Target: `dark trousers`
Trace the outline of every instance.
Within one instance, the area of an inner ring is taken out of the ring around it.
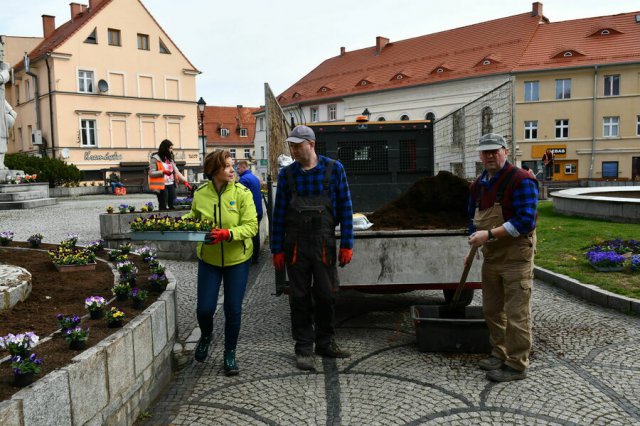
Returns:
[[[165,189],[160,191],[156,193],[160,210],[167,210],[167,208],[173,208],[174,202],[176,198],[176,192],[175,185],[173,184],[171,185],[165,185]]]
[[[110,182],[110,186],[111,186],[112,193],[115,193],[115,188],[123,187],[124,185],[122,183],[118,182]]]
[[[260,251],[260,223],[262,218],[263,217],[259,215],[257,219],[258,221],[258,229],[257,233],[253,238],[252,236],[253,249],[252,262],[254,263],[258,263]]]
[[[212,334],[213,328],[213,317],[216,310],[220,286],[223,282],[224,290],[224,301],[223,306],[225,317],[225,350],[235,350],[236,348],[241,325],[242,304],[246,288],[249,271],[249,261],[237,265],[225,267],[219,267],[211,265],[199,260],[198,264],[197,285],[197,306],[196,313],[198,322],[202,335]]]
[[[337,272],[335,262],[335,246],[327,248],[325,257],[328,265],[324,264],[322,258],[322,248],[320,243],[303,241],[296,245],[296,249],[290,249],[286,255],[286,263],[289,280],[289,299],[291,311],[291,318],[292,336],[295,342],[295,354],[312,355],[314,341],[317,346],[326,346],[333,340],[335,333],[335,301],[334,290],[337,285]],[[292,258],[295,258],[295,263],[291,264]],[[291,250],[296,250],[295,257]]]

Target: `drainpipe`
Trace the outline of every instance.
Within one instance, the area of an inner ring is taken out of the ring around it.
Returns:
[[[594,65],[594,87],[593,91],[592,114],[592,136],[591,153],[591,157],[589,171],[589,179],[593,179],[594,177],[595,154],[596,144],[596,115],[597,93],[598,71],[598,65]]]
[[[52,87],[51,70],[50,68],[49,59],[51,55],[49,51],[45,57],[45,62],[47,69],[48,91],[49,108],[50,128],[50,140],[51,144],[52,158],[56,158],[55,151],[55,143],[54,120],[53,108]]]
[[[26,74],[32,77],[34,82],[34,95],[35,113],[36,117],[35,118],[36,130],[41,130],[41,126],[39,98],[40,95],[39,90],[39,83],[37,74],[36,74],[29,70],[30,71],[26,71]],[[46,145],[44,141],[42,141],[42,148],[40,149],[41,153],[44,157],[47,157],[47,149]]]

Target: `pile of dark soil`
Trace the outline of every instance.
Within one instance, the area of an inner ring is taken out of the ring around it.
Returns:
[[[33,331],[42,339],[58,329],[56,314],[84,316],[87,312],[84,306],[84,299],[89,296],[101,296],[108,300],[113,298],[111,291],[114,281],[114,275],[110,267],[104,262],[98,262],[95,271],[59,272],[54,268],[47,251],[57,245],[42,244],[41,250],[16,250],[9,248],[0,248],[0,258],[3,263],[23,267],[32,274],[32,292],[27,300],[16,305],[10,310],[0,314],[0,336]],[[68,345],[60,333],[56,333],[52,339],[37,346],[34,350],[38,357],[43,358],[41,377],[54,370],[65,366],[80,352],[68,349]],[[81,326],[90,328],[90,335],[85,345],[88,349],[119,329],[108,328],[105,319],[91,320],[87,318],[82,321]],[[0,401],[7,399],[20,389],[13,386],[13,374],[8,361],[0,364]],[[133,319],[148,306],[157,300],[159,293],[150,292],[143,309],[135,311],[130,300],[119,302],[114,301],[109,306],[117,306],[126,313],[125,324]],[[140,288],[150,289],[146,284],[150,271],[148,266],[138,255],[130,255],[129,259],[133,261],[138,269],[137,283]],[[10,247],[28,247],[28,243],[12,242]],[[98,254],[99,258],[107,260],[107,255],[104,251]],[[0,350],[0,359],[8,355],[8,351]]]
[[[380,208],[368,216],[369,221],[373,223],[372,230],[426,229],[453,229],[464,228],[468,226],[467,208],[469,195],[469,183],[465,180],[445,171],[440,171],[437,176],[424,178],[417,181],[405,192],[391,202]]]

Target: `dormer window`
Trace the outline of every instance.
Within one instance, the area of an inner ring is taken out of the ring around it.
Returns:
[[[445,71],[444,68],[437,68],[436,73],[443,73]]]
[[[553,56],[552,55],[552,59],[560,59],[567,58],[580,57],[585,55],[579,52],[574,49],[563,49]]]
[[[368,84],[369,83],[365,80],[362,80],[359,84],[362,86],[364,86]]]
[[[294,99],[302,96],[301,95],[299,92],[295,92],[293,95],[293,97]]]
[[[491,63],[491,61],[487,59],[483,60],[482,64],[485,65],[490,65]]]
[[[322,92],[327,92],[329,89],[327,87],[323,87],[319,90]]]
[[[282,102],[283,101],[287,99],[283,96],[279,96],[277,99],[278,102]]]
[[[611,32],[607,29],[605,29],[601,31],[600,34],[603,35],[609,35],[610,33]]]
[[[395,79],[397,80],[401,80],[403,79],[403,75],[401,74],[397,74],[399,75],[396,75]]]
[[[366,78],[361,80],[357,83],[357,86],[365,86],[369,84],[373,84],[372,81],[371,81]]]
[[[481,66],[495,65],[500,63],[500,61],[495,57],[496,56],[492,54],[486,56],[475,65],[476,67]]]
[[[405,78],[409,78],[409,76],[400,72],[396,74],[391,78],[391,81],[395,80],[397,81],[402,80]]]
[[[220,135],[223,137],[225,137],[229,135],[229,129],[225,128],[220,128]]]
[[[564,52],[563,56],[566,57],[572,57],[573,55],[574,54],[570,51],[565,51],[567,52]]]
[[[608,27],[602,27],[594,29],[592,29],[589,36],[591,37],[606,36],[618,34],[622,34],[620,33],[622,32],[612,27],[606,26]]]
[[[97,44],[97,34],[96,36],[97,31],[95,27],[93,30],[85,40],[84,42],[90,44]]]
[[[240,131],[240,137],[248,137],[248,129],[244,128],[241,128]]]
[[[429,73],[432,74],[443,74],[443,73],[451,71],[451,67],[450,69],[446,64],[440,64]]]

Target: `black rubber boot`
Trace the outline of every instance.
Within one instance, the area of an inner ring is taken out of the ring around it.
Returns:
[[[224,371],[227,376],[231,376],[239,374],[239,370],[238,366],[236,362],[235,356],[236,350],[225,350],[224,355]]]

